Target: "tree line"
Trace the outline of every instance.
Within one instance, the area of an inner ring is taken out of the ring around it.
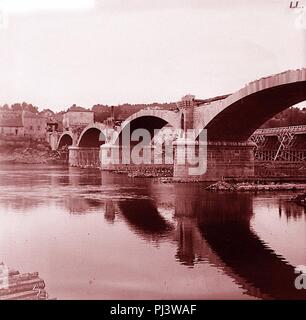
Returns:
[[[278,114],[272,118],[265,122],[262,128],[283,127],[301,125],[306,125],[306,107],[303,108],[291,107]],[[162,103],[140,104],[126,104],[114,106],[114,114],[115,118],[124,118],[128,116],[133,113],[145,108],[151,107],[164,108],[169,110],[173,110],[177,108],[176,103]],[[66,110],[61,111],[53,113],[56,115],[61,115],[67,111],[93,111],[94,115],[95,121],[99,122],[103,122],[106,118],[112,116],[111,106],[102,104],[96,104],[91,107],[93,108],[86,108],[78,106],[74,104]],[[39,113],[39,108],[30,103],[23,102],[21,103],[15,103],[11,105],[5,104],[2,107],[0,104],[0,111],[29,111],[35,113]]]

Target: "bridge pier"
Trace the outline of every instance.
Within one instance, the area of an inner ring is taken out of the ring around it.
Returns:
[[[122,161],[122,153],[130,151],[117,145],[109,144],[104,144],[100,146],[100,151],[99,155],[100,161],[100,167],[102,171],[113,171],[120,170],[127,166],[127,164],[123,164]]]
[[[182,153],[182,148],[177,144],[175,148],[174,180],[195,181],[216,181],[226,177],[247,177],[254,176],[254,143],[248,141],[244,142],[216,141],[207,142],[207,164],[205,173],[198,175],[192,175],[189,170],[193,168],[199,167],[199,165],[191,165],[186,161],[184,165],[181,157],[187,157],[189,153],[194,153],[194,142],[192,143],[186,144],[186,152]],[[205,157],[198,160],[201,161],[201,166],[205,168],[205,163],[202,161],[206,161]]]
[[[160,174],[164,171],[168,172],[173,170],[173,164],[168,164],[165,160],[165,155],[161,153],[154,153],[154,146],[151,145],[144,147],[144,151],[142,154],[142,163],[137,163],[133,162],[131,155],[131,148],[126,146],[121,146],[109,144],[103,144],[100,148],[100,167],[102,171],[118,171],[135,173],[136,172],[141,173],[148,172],[146,173]],[[156,163],[154,162],[155,156],[157,156],[160,162]],[[148,152],[144,152],[146,148]]]
[[[123,171],[130,172],[144,170],[142,171],[150,170],[154,172],[159,170],[173,168],[173,176],[174,180],[185,181],[216,181],[226,177],[250,177],[254,176],[254,143],[249,141],[243,142],[220,141],[208,142],[206,151],[207,157],[203,156],[196,147],[197,142],[193,141],[177,141],[174,146],[174,165],[164,163],[164,156],[160,165],[148,160],[148,163],[136,164],[131,161],[127,164],[122,161],[124,156],[128,158],[130,149],[125,147],[105,144],[100,147],[100,166],[101,170],[110,171]],[[187,159],[192,159],[193,156],[198,157],[200,164],[190,164]],[[195,168],[201,172],[201,168],[204,168],[204,173],[195,174]],[[75,155],[71,161],[75,161]],[[71,151],[76,148],[70,148]]]
[[[96,168],[100,168],[99,149],[100,148],[81,147],[77,147],[71,146],[67,149],[69,150],[69,166],[87,168],[88,167]]]

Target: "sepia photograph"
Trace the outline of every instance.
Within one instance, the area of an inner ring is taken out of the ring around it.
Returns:
[[[174,316],[183,319],[201,315],[203,301],[250,300],[306,300],[306,1],[261,0],[0,0],[0,309],[5,300],[97,300],[105,303],[106,315],[112,318],[131,316],[135,318]]]

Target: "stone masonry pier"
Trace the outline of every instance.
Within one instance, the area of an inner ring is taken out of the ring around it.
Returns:
[[[182,164],[182,157],[187,157],[188,153],[189,152],[194,152],[195,149],[187,146],[187,152],[180,153],[180,147],[177,145],[174,168],[174,180],[207,181],[214,181],[219,180],[225,177],[247,177],[254,176],[254,144],[251,142],[231,142],[227,141],[217,142],[207,142],[207,158],[199,157],[199,165]],[[195,174],[190,174],[190,169],[194,169],[196,168],[206,168],[205,172],[199,175]],[[193,150],[188,151],[188,148]],[[205,165],[204,161],[207,161]]]
[[[85,168],[100,168],[99,149],[99,148],[76,147],[74,147],[70,146],[68,150],[69,150],[69,165],[71,166]]]

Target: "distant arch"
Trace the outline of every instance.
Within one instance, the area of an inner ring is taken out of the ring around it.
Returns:
[[[165,126],[169,125],[175,129],[180,129],[180,114],[177,112],[166,110],[142,110],[137,112],[126,119],[121,125],[118,131],[119,134],[117,139],[122,143],[122,135],[129,130],[131,134],[135,129],[144,129],[148,130],[153,138],[155,131],[153,130],[159,130]]]
[[[59,149],[65,146],[71,146],[73,143],[73,134],[70,132],[69,131],[62,133],[62,134],[59,138],[57,145],[57,149]]]

